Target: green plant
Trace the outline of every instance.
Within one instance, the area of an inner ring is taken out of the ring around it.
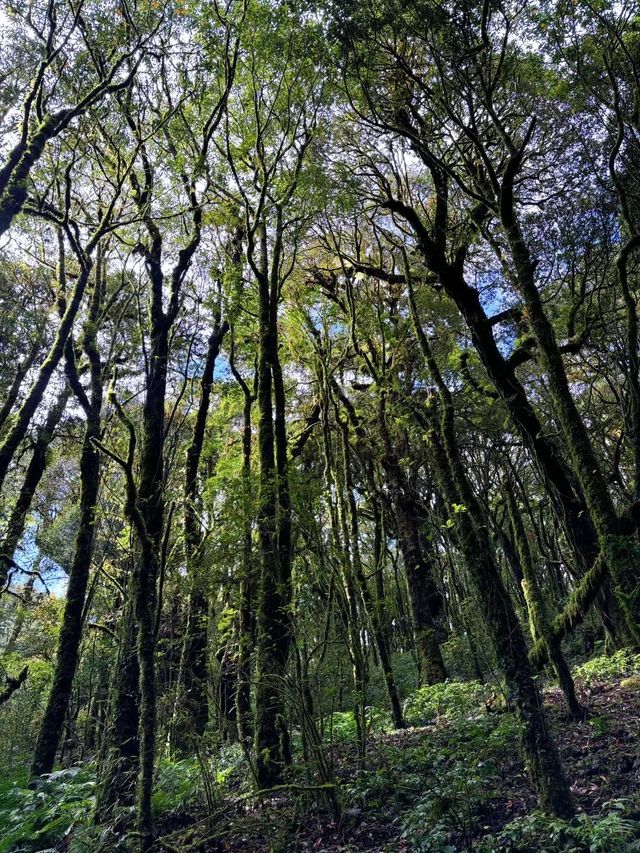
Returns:
[[[0,853],[25,853],[42,850],[60,842],[64,837],[69,835],[73,827],[89,820],[94,806],[95,777],[88,769],[73,767],[65,770],[58,771],[42,778],[32,790],[24,787],[24,779],[14,780],[13,784],[5,783],[0,790],[0,825],[4,829],[0,840]]]
[[[611,728],[610,720],[604,716],[596,716],[589,719],[589,723],[593,731],[594,737],[602,737],[608,734]]]
[[[456,849],[447,844],[447,839],[454,833],[462,837],[467,848],[471,849],[473,831],[476,823],[475,814],[479,806],[486,801],[494,785],[497,772],[495,765],[490,761],[473,761],[466,755],[453,761],[444,755],[437,759],[432,767],[433,779],[416,805],[406,812],[402,821],[403,837],[409,841],[413,850],[423,853],[444,853]]]
[[[497,835],[486,836],[476,847],[477,853],[493,853],[498,850],[508,853],[590,853],[631,853],[633,841],[640,837],[640,823],[627,815],[629,804],[622,799],[605,804],[606,813],[593,817],[583,814],[578,816],[570,823],[535,812],[529,815],[518,818],[505,826]]]
[[[477,712],[481,703],[487,692],[487,687],[476,681],[461,682],[457,681],[447,681],[441,684],[423,687],[412,694],[405,703],[405,718],[408,723],[415,725],[422,725],[444,716],[450,721],[462,719]]]
[[[497,786],[497,769],[502,755],[511,753],[518,734],[518,724],[513,714],[489,715],[484,711],[480,714],[459,717],[454,726],[440,726],[416,746],[386,746],[378,750],[379,765],[376,770],[360,770],[351,785],[344,789],[345,796],[361,808],[376,811],[386,807],[400,814],[404,837],[420,853],[442,853],[453,850],[449,841],[454,836],[471,846],[479,810]],[[458,694],[458,702],[452,702],[452,713],[462,713],[467,704]]]
[[[204,753],[177,761],[165,759],[159,763],[153,799],[153,807],[156,815],[184,811],[193,806],[206,804],[210,809],[217,794],[218,789],[222,787],[230,776],[240,767],[244,760],[241,748],[237,745],[216,749],[210,757]]]
[[[52,662],[35,657],[26,657],[14,653],[3,657],[1,662],[0,671],[9,673],[15,676],[24,666],[28,666],[28,674],[25,682],[13,695],[10,702],[0,705],[0,730],[2,734],[0,741],[0,775],[12,776],[17,768],[27,766],[33,750],[33,742],[42,709],[43,696],[47,695],[50,686],[53,669]]]
[[[640,654],[632,654],[628,649],[620,649],[610,656],[603,655],[595,658],[577,667],[574,671],[574,677],[587,685],[597,681],[640,673]]]
[[[325,737],[328,741],[341,743],[355,741],[357,736],[356,722],[353,711],[339,711],[332,714],[324,727]],[[370,733],[387,731],[391,726],[389,713],[374,707],[367,707],[366,713],[367,730]]]
[[[185,809],[188,805],[198,802],[202,794],[200,782],[200,770],[197,760],[189,758],[178,761],[163,760],[159,763],[153,799],[153,808],[156,815]]]

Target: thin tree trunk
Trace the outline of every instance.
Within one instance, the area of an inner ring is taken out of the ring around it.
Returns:
[[[230,368],[243,393],[243,432],[242,436],[243,458],[242,473],[243,509],[242,563],[239,591],[238,642],[238,681],[236,697],[237,707],[238,736],[243,743],[248,743],[251,736],[251,660],[254,644],[253,606],[256,596],[256,576],[253,559],[251,509],[252,496],[251,487],[251,461],[252,439],[251,412],[255,396],[236,368],[234,357],[234,344],[232,339],[230,362]],[[254,385],[258,382],[256,376]]]
[[[380,661],[390,705],[393,724],[396,729],[404,728],[404,724],[401,705],[393,672],[388,644],[383,625],[379,617],[379,612],[374,603],[365,577],[360,554],[358,512],[354,492],[351,467],[351,456],[348,423],[340,418],[340,412],[336,412],[341,431],[342,456],[340,473],[344,482],[341,487],[346,495],[346,511],[348,522],[348,542],[351,554],[351,565],[358,588],[363,601],[365,611],[370,622],[376,648]]]
[[[93,553],[97,503],[100,480],[100,454],[94,442],[100,440],[103,391],[102,367],[97,345],[97,324],[103,293],[103,270],[99,253],[88,317],[84,330],[84,348],[90,367],[90,399],[85,393],[80,384],[75,364],[73,341],[69,341],[67,353],[67,378],[85,412],[86,425],[80,462],[81,491],[80,496],[79,524],[72,564],[69,576],[65,606],[59,637],[54,677],[38,736],[31,768],[32,777],[51,772],[71,695],[73,681],[78,664],[88,581]]]
[[[63,355],[67,340],[80,307],[91,272],[91,259],[85,256],[71,296],[63,313],[55,335],[46,357],[41,365],[31,386],[11,425],[0,444],[0,489],[2,488],[10,464],[17,449],[26,433],[34,413],[41,404],[50,380]],[[62,290],[64,293],[64,251],[61,237],[60,266],[59,272]]]
[[[10,414],[13,407],[18,397],[21,385],[26,375],[33,364],[40,348],[39,344],[33,343],[29,352],[25,358],[19,365],[4,402],[0,408],[0,430],[1,430]]]
[[[503,491],[506,498],[511,526],[523,573],[522,585],[529,613],[533,640],[541,640],[547,645],[549,657],[555,670],[571,716],[577,721],[584,719],[585,710],[578,701],[575,691],[575,686],[569,668],[562,652],[560,641],[550,636],[550,625],[543,594],[539,585],[528,540],[521,516],[510,481],[506,479],[503,483]]]
[[[65,408],[69,395],[69,390],[66,385],[49,411],[44,425],[38,430],[32,453],[16,503],[13,508],[1,546],[0,563],[0,589],[4,588],[15,551],[24,531],[29,510],[34,496],[46,469],[48,461],[48,449]]]
[[[208,342],[208,348],[201,383],[201,394],[190,446],[187,450],[184,491],[184,529],[187,576],[190,586],[187,625],[181,665],[182,683],[179,687],[183,696],[186,719],[180,721],[180,728],[190,737],[202,737],[208,721],[208,693],[207,688],[208,672],[207,657],[209,613],[207,597],[202,591],[202,579],[198,575],[198,563],[202,541],[202,533],[198,517],[198,477],[216,360],[229,325],[217,318]]]

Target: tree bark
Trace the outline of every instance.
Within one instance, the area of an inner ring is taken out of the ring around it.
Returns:
[[[187,625],[181,665],[182,681],[180,687],[184,701],[185,719],[179,724],[190,736],[201,737],[205,730],[208,720],[208,668],[207,657],[209,613],[207,596],[201,590],[201,579],[196,575],[202,542],[202,533],[198,519],[198,476],[216,361],[224,336],[228,330],[228,324],[217,319],[208,342],[208,348],[201,383],[201,393],[190,445],[187,450],[184,491],[184,529],[187,576],[190,588]]]
[[[5,586],[9,569],[16,549],[24,531],[27,517],[34,496],[46,469],[48,460],[48,449],[65,408],[69,394],[69,389],[65,386],[47,415],[45,423],[37,432],[37,436],[33,450],[17,500],[12,510],[2,544],[2,554],[0,554],[0,590]]]

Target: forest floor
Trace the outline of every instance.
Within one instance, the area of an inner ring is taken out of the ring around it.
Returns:
[[[597,658],[578,669],[577,691],[589,714],[583,723],[569,721],[559,689],[544,690],[549,719],[570,781],[578,816],[569,823],[540,815],[518,754],[518,724],[493,685],[455,681],[416,691],[404,702],[408,728],[392,732],[386,714],[370,709],[371,727],[363,759],[358,752],[353,715],[344,711],[324,719],[324,776],[311,761],[303,762],[299,732],[294,731],[295,759],[284,786],[257,801],[239,745],[212,749],[210,755],[159,762],[154,803],[158,839],[153,853],[303,853],[366,853],[454,853],[458,851],[528,853],[640,853],[640,657],[617,654],[612,658]],[[33,790],[26,786],[26,776],[0,779],[0,853],[125,853],[131,849],[130,816],[126,811],[110,826],[92,827],[96,780],[93,762],[57,771]]]
[[[588,720],[577,724],[568,720],[559,689],[545,690],[545,702],[575,800],[578,816],[574,831],[561,821],[548,820],[535,812],[536,803],[517,752],[517,735],[511,713],[474,707],[471,713],[464,701],[426,725],[371,735],[364,762],[360,762],[355,742],[336,743],[329,751],[336,783],[348,805],[338,820],[307,795],[278,792],[257,805],[233,797],[233,781],[210,829],[191,827],[169,833],[167,849],[268,853],[288,851],[391,853],[395,851],[432,851],[501,850],[526,851],[584,850],[608,852],[636,849],[631,842],[640,835],[640,676],[623,679],[596,680],[579,691],[588,709]]]

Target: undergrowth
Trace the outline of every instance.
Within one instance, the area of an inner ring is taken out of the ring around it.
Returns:
[[[46,849],[58,843],[77,826],[89,821],[95,804],[95,775],[89,770],[74,767],[55,772],[41,779],[33,789],[26,787],[26,775],[20,775],[4,782],[0,790],[0,825],[2,832],[0,839],[0,853],[29,853]]]
[[[388,713],[371,708],[366,711],[369,733],[387,734],[369,740],[365,761],[357,769],[350,758],[358,737],[352,712],[335,713],[325,720],[324,738],[328,756],[334,744],[341,744],[333,760],[344,762],[340,772],[339,796],[342,813],[357,821],[391,823],[414,853],[454,853],[460,851],[523,853],[616,853],[640,851],[640,826],[632,799],[623,797],[605,803],[597,815],[581,814],[569,823],[534,812],[514,818],[498,831],[479,839],[484,817],[499,812],[510,793],[510,780],[504,776],[505,768],[520,772],[513,763],[519,731],[515,715],[501,708],[501,713],[488,713],[486,703],[493,689],[478,682],[450,682],[417,690],[405,701],[405,719],[411,727],[427,727],[423,733],[415,729],[392,734]],[[55,772],[30,789],[24,772],[0,783],[0,853],[33,853],[47,849],[63,849],[72,853],[95,853],[108,834],[112,850],[128,850],[125,831],[91,826],[96,782],[92,765]],[[245,797],[251,782],[242,750],[238,745],[176,760],[162,759],[158,765],[153,804],[156,821],[171,833],[224,810],[235,796]],[[575,676],[585,685],[640,673],[640,656],[621,652],[593,660],[575,669]],[[313,778],[306,779],[303,765],[291,770],[292,792],[310,787],[299,802],[302,809],[314,813]],[[591,738],[607,735],[610,721],[594,717],[590,720]]]
[[[640,851],[640,825],[632,811],[632,804],[624,800],[616,800],[605,804],[600,815],[594,818],[581,813],[571,822],[545,816],[537,811],[508,823],[497,835],[487,836],[475,846],[476,853],[494,853],[499,850],[505,853],[631,853]]]
[[[575,668],[573,677],[587,686],[599,681],[640,674],[640,654],[634,654],[626,649],[621,649],[610,655],[598,656]]]

